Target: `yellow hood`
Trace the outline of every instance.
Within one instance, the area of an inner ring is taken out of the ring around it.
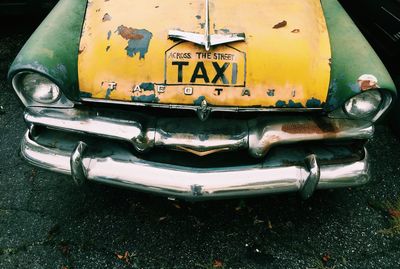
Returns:
[[[207,29],[206,17],[207,1],[197,0],[171,0],[165,1],[143,0],[121,0],[117,1],[89,0],[79,51],[79,82],[82,97],[120,101],[168,104],[196,105],[205,98],[207,103],[214,106],[255,107],[319,107],[326,100],[330,75],[329,63],[331,56],[328,32],[321,5],[319,0],[287,0],[283,1],[271,0],[209,0],[209,30],[211,35],[229,38],[234,33],[245,40],[212,46],[210,50],[206,50],[205,46],[182,40],[169,38],[170,31],[174,30],[203,37]]]

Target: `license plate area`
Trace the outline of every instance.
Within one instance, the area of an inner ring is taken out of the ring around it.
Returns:
[[[246,57],[245,53],[227,45],[218,46],[206,52],[203,47],[197,45],[189,42],[182,42],[167,50],[165,54],[165,85],[191,85],[237,87],[245,87],[246,61]]]

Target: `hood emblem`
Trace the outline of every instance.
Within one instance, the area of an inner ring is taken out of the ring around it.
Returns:
[[[207,101],[205,99],[203,100],[202,100],[199,106],[196,111],[196,112],[198,116],[201,121],[206,121],[208,118],[211,112],[211,108],[208,105]]]
[[[205,35],[191,32],[187,32],[179,30],[170,30],[168,36],[172,39],[179,39],[191,42],[205,47],[206,51],[209,51],[212,46],[223,44],[240,41],[245,41],[245,33],[214,34],[210,34],[210,28],[209,5],[209,0],[205,0],[205,33],[203,34]]]

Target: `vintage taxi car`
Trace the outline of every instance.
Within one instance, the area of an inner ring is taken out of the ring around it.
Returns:
[[[155,1],[141,0],[61,0],[24,46],[9,70],[9,79],[26,109],[24,115],[28,128],[21,145],[22,155],[31,163],[40,167],[70,175],[77,184],[93,181],[161,194],[169,197],[195,200],[298,191],[304,199],[310,197],[316,189],[356,186],[367,183],[370,178],[367,153],[363,145],[373,135],[375,123],[389,107],[395,96],[395,86],[382,63],[337,0],[178,0]]]

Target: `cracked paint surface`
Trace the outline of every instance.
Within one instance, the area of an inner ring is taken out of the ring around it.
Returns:
[[[210,0],[210,32],[225,35],[232,33],[246,33],[246,41],[216,46],[207,51],[202,47],[189,42],[184,42],[168,39],[168,31],[180,29],[187,32],[204,33],[204,1],[170,0],[169,5],[157,5],[145,0],[130,1],[126,0],[115,1],[91,0],[87,10],[80,47],[85,49],[79,54],[79,85],[82,92],[91,93],[92,98],[131,102],[156,102],[160,104],[194,105],[203,97],[214,106],[316,108],[321,107],[326,100],[330,77],[329,59],[331,59],[329,37],[320,1],[316,0],[290,0],[283,2],[277,2],[273,0],[260,0],[244,2],[239,0],[223,1]],[[104,81],[116,81],[119,89],[111,91],[106,87],[98,87]],[[192,88],[191,93],[185,92],[185,88]],[[253,16],[256,9],[259,16]],[[258,19],[263,16],[263,23]]]
[[[116,32],[123,38],[127,40],[128,40],[128,44],[126,48],[125,49],[127,53],[128,56],[133,57],[138,53],[140,54],[139,59],[144,59],[145,56],[148,51],[148,48],[150,44],[150,41],[152,37],[152,33],[145,29],[136,29],[122,25],[117,28]]]

